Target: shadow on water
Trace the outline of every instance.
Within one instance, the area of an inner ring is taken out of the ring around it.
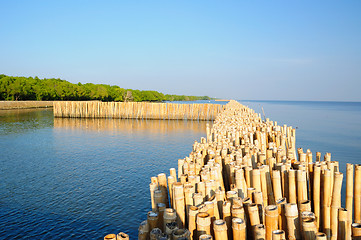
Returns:
[[[20,109],[18,110],[0,110],[0,135],[10,134],[21,133],[25,131],[29,131],[38,129],[43,128],[51,128],[53,125],[53,113],[51,109]]]

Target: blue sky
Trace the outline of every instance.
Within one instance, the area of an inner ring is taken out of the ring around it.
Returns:
[[[144,90],[156,90],[168,94],[206,95],[219,98],[273,100],[308,100],[361,101],[361,1],[214,1],[210,0],[158,1],[35,1],[8,1],[0,0],[0,73],[15,76],[33,76],[64,79],[74,83],[81,82],[103,83],[128,88]]]

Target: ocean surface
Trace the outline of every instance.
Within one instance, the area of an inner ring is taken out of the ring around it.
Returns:
[[[169,168],[177,166],[177,160],[186,156],[191,152],[193,142],[205,136],[205,122],[187,121],[130,120],[108,119],[53,119],[52,110],[23,110],[19,111],[0,111],[0,239],[101,239],[109,233],[127,232],[131,239],[137,239],[137,230],[140,222],[146,219],[146,214],[150,209],[149,181],[151,177],[163,172],[169,175]],[[361,163],[361,103],[343,102],[303,102],[281,101],[241,101],[241,103],[254,109],[263,116],[262,107],[265,116],[281,125],[286,124],[297,128],[295,144],[305,150],[309,148],[313,152],[331,152],[333,160],[339,161],[341,171],[345,173],[346,163]],[[215,102],[221,104],[225,102]]]

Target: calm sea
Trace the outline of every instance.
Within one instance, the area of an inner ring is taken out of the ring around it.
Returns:
[[[25,111],[0,111],[0,239],[102,239],[105,234],[123,231],[129,234],[132,239],[136,239],[139,223],[146,218],[146,212],[150,210],[149,187],[150,177],[162,172],[169,173],[169,168],[177,166],[177,160],[186,156],[191,152],[193,142],[205,136],[205,122],[181,121],[154,121],[98,119],[53,119],[51,110],[29,110]],[[260,113],[263,109],[266,117],[279,123],[297,127],[297,146],[314,151],[331,152],[333,160],[340,161],[340,169],[344,172],[346,163],[361,163],[361,103],[316,102],[240,101]]]

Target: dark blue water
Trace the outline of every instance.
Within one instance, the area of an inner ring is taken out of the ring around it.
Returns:
[[[162,172],[169,173],[169,168],[176,167],[178,158],[184,158],[191,150],[193,142],[205,135],[205,123],[188,121],[160,121],[65,119],[53,119],[51,110],[41,111],[4,111],[0,113],[0,239],[101,239],[105,234],[123,231],[129,234],[132,239],[136,239],[139,223],[146,218],[146,213],[150,208],[149,183],[150,177]],[[297,127],[297,147],[309,148],[314,152],[331,152],[333,160],[340,161],[340,169],[344,172],[346,163],[360,163],[361,149],[361,103],[313,102],[245,101],[240,101],[260,113],[263,106],[266,117],[279,123]]]

